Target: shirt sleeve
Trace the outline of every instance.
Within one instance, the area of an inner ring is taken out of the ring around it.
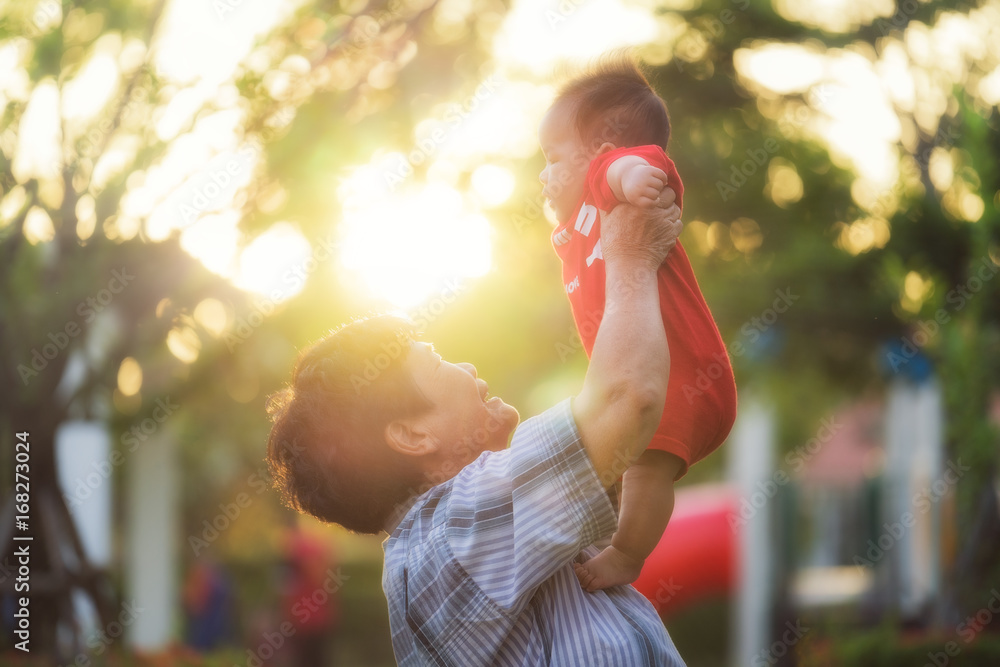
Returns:
[[[455,478],[446,518],[448,542],[456,559],[484,593],[508,613],[518,614],[539,584],[573,561],[582,549],[616,530],[617,519],[608,496],[582,445],[571,410],[569,398],[549,410],[522,423],[515,432],[509,449],[482,457],[462,470]]]
[[[675,165],[661,147],[653,145],[643,146],[619,148],[599,155],[593,159],[588,170],[587,179],[588,186],[593,196],[595,207],[605,211],[611,211],[619,202],[607,181],[607,170],[613,162],[622,157],[632,155],[645,159],[650,165],[660,168],[666,173],[668,180],[667,185],[676,192],[676,204],[683,209],[683,186]]]

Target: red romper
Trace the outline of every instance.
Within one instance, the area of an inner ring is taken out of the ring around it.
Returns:
[[[648,448],[674,453],[685,463],[677,478],[683,477],[689,467],[719,447],[729,434],[735,420],[737,399],[733,371],[724,343],[699,287],[684,249],[679,240],[658,270],[660,304],[671,361],[665,406],[661,422]],[[675,191],[677,205],[682,206],[683,186],[674,164],[660,147],[652,145],[614,149],[598,156],[590,163],[583,196],[573,215],[556,228],[552,237],[554,247],[563,264],[564,285],[571,305],[575,323],[589,359],[605,306],[605,269],[600,247],[600,211],[610,211],[619,203],[607,182],[606,170],[617,159],[626,155],[638,156],[667,173],[669,187]]]

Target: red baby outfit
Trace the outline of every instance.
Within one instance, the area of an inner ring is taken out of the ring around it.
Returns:
[[[660,307],[670,354],[670,373],[663,417],[648,448],[671,452],[686,463],[677,478],[683,477],[689,467],[719,447],[729,434],[736,416],[736,387],[732,369],[724,343],[699,287],[684,249],[679,240],[658,270]],[[683,186],[674,164],[659,146],[651,145],[616,149],[597,156],[590,164],[583,196],[573,215],[556,228],[552,236],[553,245],[563,264],[564,284],[585,351],[590,357],[605,304],[605,269],[600,247],[600,211],[611,211],[619,202],[607,182],[607,169],[615,160],[626,155],[638,156],[667,173],[669,187],[675,191],[677,205],[682,206]]]

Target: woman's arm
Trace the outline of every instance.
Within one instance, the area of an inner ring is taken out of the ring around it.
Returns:
[[[609,487],[646,448],[660,421],[665,399],[670,366],[669,352],[660,311],[656,271],[675,243],[682,227],[679,209],[673,205],[673,191],[666,188],[658,207],[643,210],[632,206],[617,206],[602,222],[601,240],[606,272],[606,299],[604,316],[596,338],[583,388],[573,402],[573,413],[585,449],[605,488]]]

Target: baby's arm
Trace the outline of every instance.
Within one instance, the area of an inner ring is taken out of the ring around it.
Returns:
[[[660,193],[667,184],[668,180],[666,173],[662,170],[649,164],[645,159],[632,155],[626,155],[614,161],[607,169],[606,176],[608,184],[618,201],[627,202],[640,207],[651,207],[656,203]]]

